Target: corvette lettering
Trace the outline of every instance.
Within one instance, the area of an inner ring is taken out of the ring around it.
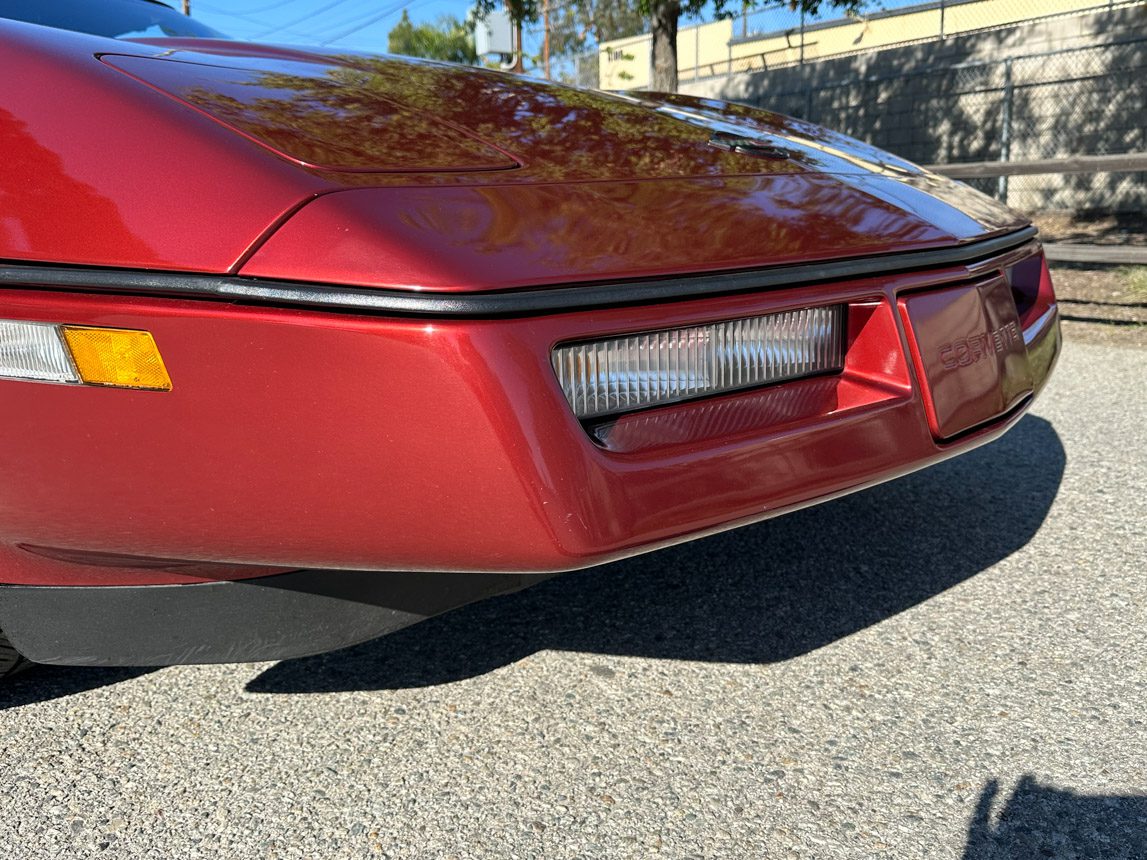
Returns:
[[[1002,327],[983,333],[960,338],[941,347],[939,351],[939,356],[944,368],[950,370],[971,365],[988,356],[1003,352],[1023,338],[1017,322],[1009,322]]]

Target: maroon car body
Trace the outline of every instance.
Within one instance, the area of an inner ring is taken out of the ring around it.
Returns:
[[[150,331],[171,377],[170,392],[0,381],[0,625],[15,647],[37,661],[75,663],[165,663],[285,657],[346,645],[485,595],[776,515],[907,473],[993,439],[1018,420],[1047,379],[1060,346],[1055,299],[1040,248],[1027,220],[975,192],[873,148],[801,121],[723,102],[655,94],[607,95],[489,71],[387,57],[340,56],[207,39],[117,40],[0,19],[0,131],[0,319]],[[834,373],[591,420],[578,420],[557,381],[550,355],[557,345],[827,305],[847,308],[843,368]]]

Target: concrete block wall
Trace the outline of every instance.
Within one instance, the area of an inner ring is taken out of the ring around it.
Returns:
[[[1010,160],[1073,155],[1147,151],[1147,2],[1134,6],[1036,22],[932,42],[765,71],[682,83],[681,92],[742,102],[809,119],[873,143],[921,164],[1002,159],[1006,145]],[[1008,204],[1030,211],[1049,209],[1123,210],[1147,208],[1147,188],[1142,174],[1105,174],[1094,176],[1016,176],[1008,181]],[[997,187],[994,179],[983,187]]]

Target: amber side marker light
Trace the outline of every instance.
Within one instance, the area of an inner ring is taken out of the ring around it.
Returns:
[[[170,390],[171,382],[152,335],[146,331],[63,326],[63,335],[80,377],[85,384],[156,390]]]
[[[0,378],[164,391],[172,389],[171,381],[152,335],[147,331],[61,325],[33,322],[0,320]]]

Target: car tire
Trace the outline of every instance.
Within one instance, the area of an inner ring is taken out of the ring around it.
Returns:
[[[0,630],[0,679],[8,677],[28,667],[32,664],[18,652]]]

